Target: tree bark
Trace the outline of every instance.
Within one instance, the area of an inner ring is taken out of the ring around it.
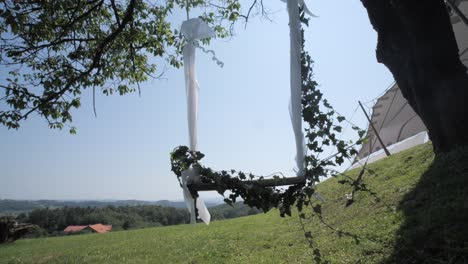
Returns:
[[[384,64],[392,73],[404,96],[415,111],[422,119],[429,131],[429,135],[436,153],[448,151],[460,145],[468,145],[468,134],[465,130],[468,125],[468,76],[466,67],[461,62],[455,37],[448,13],[443,0],[361,0],[368,13],[371,23],[378,34],[378,41],[376,53],[378,61]]]

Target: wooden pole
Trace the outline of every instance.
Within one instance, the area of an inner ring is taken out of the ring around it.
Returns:
[[[361,102],[359,100],[358,102],[359,104],[366,117],[370,124],[372,128],[375,133],[377,138],[384,150],[387,156],[391,156],[390,152],[388,150],[380,137],[380,136],[368,115],[363,106]]]
[[[261,187],[269,187],[282,186],[300,184],[305,184],[306,182],[305,177],[301,176],[297,176],[299,177],[291,177],[272,179],[265,179],[259,180],[245,181],[246,184],[254,184]],[[212,191],[217,190],[217,185],[214,183],[193,183],[187,185],[189,189],[196,191]]]

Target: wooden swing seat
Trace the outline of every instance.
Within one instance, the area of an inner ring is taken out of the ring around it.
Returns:
[[[250,183],[262,187],[272,187],[292,185],[301,184],[306,184],[306,179],[302,176],[298,176],[296,177],[290,177],[271,179],[263,179],[259,180],[245,181],[246,185]],[[213,191],[217,190],[217,185],[214,183],[190,183],[186,185],[190,189],[196,191]]]

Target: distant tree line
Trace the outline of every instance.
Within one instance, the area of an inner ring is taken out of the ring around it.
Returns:
[[[87,200],[80,201],[70,200],[61,201],[59,200],[22,200],[0,199],[0,215],[9,216],[13,215],[15,216],[21,213],[27,213],[35,209],[48,208],[75,207],[94,207],[101,208],[109,206],[126,206],[149,205],[158,205],[168,207],[185,208],[185,203],[182,201],[171,201],[165,200],[153,201],[131,200],[111,200],[107,201]],[[215,206],[216,204],[207,202],[207,206],[210,207]]]
[[[73,207],[51,208],[44,208],[36,209],[28,213],[22,213],[16,216],[16,220],[20,223],[29,223],[38,226],[26,237],[57,236],[66,234],[62,231],[69,225],[87,225],[99,223],[113,226],[112,231],[152,227],[182,224],[189,223],[189,215],[186,209],[159,206],[155,205],[139,205],[137,206],[108,206],[103,208],[93,207]],[[212,216],[212,220],[221,220],[255,214],[259,213],[260,211],[242,204],[236,204],[232,207],[224,204],[209,209]]]
[[[50,208],[36,209],[27,214],[23,213],[17,216],[17,222],[30,223],[36,225],[42,229],[39,235],[60,235],[65,228],[70,225],[86,225],[100,223],[113,226],[113,230],[122,230],[126,229],[150,227],[172,225],[188,223],[189,216],[186,210],[169,207],[153,206],[122,206],[118,207],[112,206],[108,206],[103,208],[91,207],[66,207],[51,209]]]
[[[236,203],[231,206],[226,204],[224,204],[209,208],[212,220],[220,220],[234,218],[251,215],[258,214],[264,212],[261,210],[256,208],[252,208],[242,203]]]

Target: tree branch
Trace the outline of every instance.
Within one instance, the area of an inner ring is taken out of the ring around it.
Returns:
[[[53,104],[77,82],[89,74],[95,69],[99,67],[100,61],[103,54],[108,47],[108,45],[112,43],[123,30],[130,22],[133,18],[135,5],[137,0],[131,0],[125,12],[124,18],[119,26],[109,35],[102,41],[96,51],[91,65],[86,72],[82,72],[77,78],[71,78],[65,86],[65,87],[56,93],[52,94],[46,98],[41,99],[41,103],[34,107],[29,111],[25,114],[21,116],[20,120],[25,119],[33,112],[48,105]]]
[[[116,5],[115,0],[111,0],[111,5],[114,12],[114,15],[116,19],[117,23],[117,25],[121,26],[119,25],[121,25],[120,18],[118,12],[119,14],[119,11]]]

